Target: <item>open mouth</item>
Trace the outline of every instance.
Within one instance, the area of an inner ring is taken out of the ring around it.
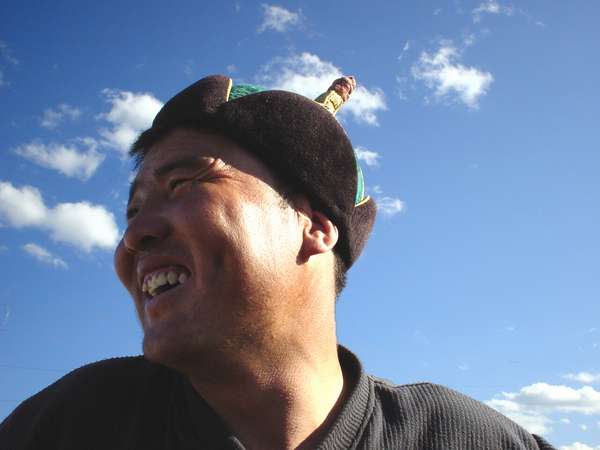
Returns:
[[[167,291],[175,288],[185,283],[189,277],[187,273],[181,268],[170,268],[168,269],[161,269],[145,276],[142,286],[142,292],[150,299]]]

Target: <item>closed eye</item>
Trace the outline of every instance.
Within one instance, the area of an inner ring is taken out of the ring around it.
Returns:
[[[177,178],[179,179],[174,179],[169,182],[169,188],[172,190],[176,188],[186,182],[192,180],[189,178]]]

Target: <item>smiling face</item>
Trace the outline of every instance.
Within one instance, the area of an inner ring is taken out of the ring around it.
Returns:
[[[284,203],[274,187],[275,181],[269,170],[252,155],[228,139],[212,133],[177,129],[154,145],[146,155],[134,182],[128,212],[128,226],[115,254],[115,266],[118,276],[133,298],[144,333],[144,353],[149,359],[176,367],[217,360],[219,355],[276,343],[296,314],[293,291],[298,284],[298,253],[302,243],[302,230],[295,211]]]

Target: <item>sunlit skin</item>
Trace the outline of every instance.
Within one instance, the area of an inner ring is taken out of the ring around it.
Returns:
[[[143,348],[146,357],[184,373],[201,396],[217,411],[248,449],[277,449],[311,448],[317,441],[328,416],[341,396],[344,382],[337,356],[334,310],[333,248],[338,238],[337,228],[322,213],[312,210],[306,198],[300,195],[293,196],[293,208],[286,203],[276,189],[278,185],[270,170],[250,153],[228,139],[212,133],[187,130],[175,130],[149,150],[135,180],[128,209],[128,226],[115,254],[115,267],[119,277],[132,296],[144,334]],[[150,300],[142,291],[143,274],[162,267],[172,267],[189,275],[186,282]]]

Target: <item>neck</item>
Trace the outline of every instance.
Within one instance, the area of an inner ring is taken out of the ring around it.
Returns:
[[[251,355],[245,354],[242,360],[239,353],[226,365],[228,369],[225,376],[212,376],[208,378],[202,374],[187,374],[195,389],[225,422],[247,449],[303,449],[314,448],[329,425],[329,419],[334,416],[343,398],[344,380],[338,357],[334,330],[327,339],[309,339],[280,346],[281,351],[277,353],[267,352],[263,353],[254,351]]]

